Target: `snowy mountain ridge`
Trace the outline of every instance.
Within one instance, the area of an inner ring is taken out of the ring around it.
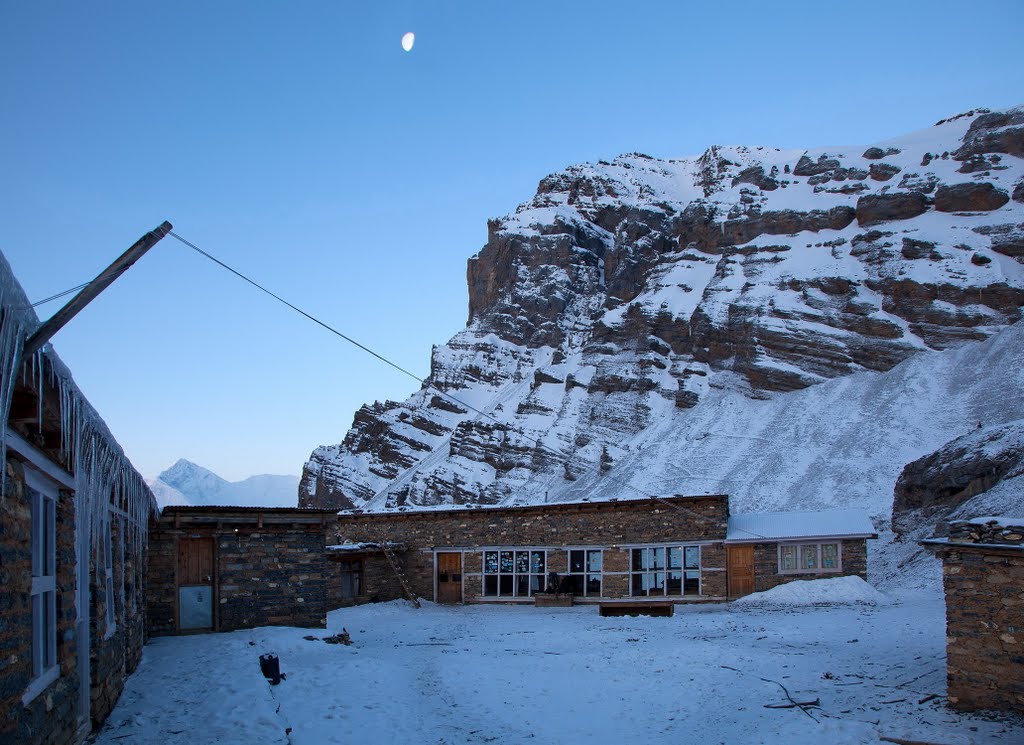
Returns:
[[[265,474],[252,476],[237,482],[229,482],[211,471],[184,459],[179,460],[148,483],[161,507],[171,506],[239,506],[274,507],[296,507],[299,477],[294,476]]]
[[[319,447],[306,464],[300,486],[300,505],[377,510],[445,504],[525,504],[586,498],[609,499],[628,493],[730,493],[734,512],[851,506],[866,508],[884,524],[891,515],[894,486],[903,466],[976,428],[1024,419],[1020,319],[1024,290],[1024,107],[1001,112],[972,111],[911,135],[864,146],[806,150],[713,146],[697,159],[661,160],[638,154],[570,168],[542,179],[535,196],[503,219],[490,221],[488,243],[469,260],[470,316],[467,328],[433,351],[429,384],[404,401],[362,406],[342,444]]]

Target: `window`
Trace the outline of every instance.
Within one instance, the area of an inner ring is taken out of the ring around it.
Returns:
[[[841,555],[840,544],[836,542],[827,543],[780,544],[778,550],[778,560],[779,572],[783,574],[799,574],[841,572]]]
[[[538,550],[496,550],[483,552],[483,595],[493,597],[527,597],[544,590],[546,559],[546,552]]]
[[[573,549],[568,551],[568,571],[566,577],[566,586],[560,589],[579,596],[600,597],[602,593],[602,583],[603,549]]]
[[[352,561],[342,561],[338,562],[338,568],[340,580],[341,596],[342,599],[352,599],[362,594],[362,560],[354,560]]]
[[[664,546],[631,549],[630,593],[634,596],[674,596],[700,594],[700,546]]]
[[[32,678],[23,700],[24,704],[29,702],[59,676],[56,643],[57,634],[56,583],[56,513],[57,491],[48,481],[26,469],[26,482],[31,511],[31,555],[32,575],[31,596],[32,618]]]
[[[113,569],[112,535],[113,525],[113,517],[108,509],[106,524],[102,534],[102,541],[105,597],[106,619],[106,627],[105,638],[112,636],[116,629]]]

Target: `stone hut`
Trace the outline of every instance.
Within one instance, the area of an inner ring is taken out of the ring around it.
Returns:
[[[992,709],[1024,712],[1024,518],[1000,517],[983,517],[950,523],[948,538],[932,538],[921,543],[942,559],[947,625],[947,688],[949,705],[960,710]]]
[[[48,344],[25,356],[25,342],[41,325],[5,260],[0,254],[0,457],[3,461],[0,493],[0,743],[81,743],[110,713],[128,676],[139,662],[144,638],[144,569],[148,522],[157,505],[142,476],[132,466],[98,414],[81,393],[68,370]]]
[[[399,574],[413,595],[444,603],[534,603],[552,590],[572,596],[577,603],[681,603],[722,601],[754,590],[755,578],[759,591],[794,579],[851,574],[866,577],[866,539],[876,534],[865,512],[816,513],[818,520],[779,513],[775,524],[789,527],[770,536],[734,528],[732,519],[727,495],[631,498],[599,502],[557,503],[517,507],[423,508],[370,513],[342,512],[331,529],[332,566],[347,574],[345,580],[331,579],[332,602],[343,604],[392,599],[406,595]],[[730,592],[734,573],[747,571],[747,588]],[[751,557],[748,567],[726,561],[734,549]],[[796,552],[792,568],[780,557],[789,556],[792,546]],[[770,556],[755,571],[753,556]]]
[[[150,550],[147,574],[149,631],[153,635],[232,630],[267,625],[325,627],[328,606],[325,540],[328,525],[335,520],[335,511],[289,508],[166,506],[150,529]]]

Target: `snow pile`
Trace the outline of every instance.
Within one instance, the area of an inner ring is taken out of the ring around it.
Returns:
[[[795,580],[766,591],[751,594],[733,601],[733,605],[753,606],[758,605],[785,606],[832,605],[865,604],[872,605],[884,605],[890,603],[891,599],[857,576],[844,576],[834,578],[810,580]]]

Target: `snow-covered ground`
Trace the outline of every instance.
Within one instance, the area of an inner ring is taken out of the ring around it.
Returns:
[[[600,618],[594,606],[544,610],[527,607],[409,605],[402,601],[332,611],[327,631],[268,627],[231,633],[155,639],[146,647],[141,664],[96,742],[100,745],[135,743],[291,743],[298,745],[344,743],[456,745],[462,743],[593,745],[617,743],[878,743],[881,736],[952,744],[1024,742],[1024,718],[962,715],[945,708],[944,608],[940,594],[920,593],[893,600],[878,597],[869,587],[825,580],[834,584],[765,594],[764,603],[680,607],[673,618]],[[266,651],[279,655],[287,679],[273,689],[260,674],[258,656]],[[346,627],[352,635],[353,646],[329,645],[319,640]],[[820,705],[797,708],[764,708],[791,703],[786,692],[797,702],[820,700]]]

